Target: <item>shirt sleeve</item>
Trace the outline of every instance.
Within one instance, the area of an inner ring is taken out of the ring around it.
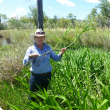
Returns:
[[[51,51],[50,53],[50,57],[55,61],[60,61],[62,57],[62,55],[58,54],[57,56],[54,51]],[[51,46],[50,49],[51,50],[52,50]]]
[[[34,58],[34,57],[29,58],[28,56],[32,53],[32,51],[30,47],[29,47],[26,52],[25,56],[23,60],[23,64],[24,66],[28,66],[30,63]]]

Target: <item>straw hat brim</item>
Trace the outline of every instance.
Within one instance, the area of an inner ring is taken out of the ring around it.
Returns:
[[[46,35],[44,34],[40,35],[36,34],[35,35],[35,36],[40,37],[42,37]]]
[[[34,38],[35,36],[40,37],[46,36],[44,35],[40,35],[34,34],[30,34],[29,38],[30,38],[31,41],[35,42]]]
[[[35,34],[30,34],[29,38],[30,38],[31,41],[35,42],[34,38],[35,36]]]

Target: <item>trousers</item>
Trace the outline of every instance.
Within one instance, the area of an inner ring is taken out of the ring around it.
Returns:
[[[30,85],[29,89],[31,92],[35,92],[39,91],[39,88],[43,90],[45,89],[47,92],[47,88],[49,84],[49,82],[51,79],[51,72],[46,73],[42,74],[36,74],[32,72],[31,73],[30,80],[29,81],[29,85]],[[29,100],[35,101],[35,98],[31,97],[29,97]]]

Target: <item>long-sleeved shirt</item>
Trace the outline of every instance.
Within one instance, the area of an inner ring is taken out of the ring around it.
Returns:
[[[62,56],[61,55],[57,55],[53,52],[55,51],[52,51],[46,54],[43,58],[42,57],[42,56],[39,55],[45,54],[44,53],[49,51],[53,49],[48,45],[45,43],[43,43],[43,49],[42,50],[37,47],[36,42],[35,44],[27,49],[25,56],[23,60],[23,65],[29,65],[30,61],[31,62],[31,66],[30,71],[35,72],[33,73],[39,74],[46,73],[52,71],[52,68],[50,62],[50,58],[51,58],[55,61],[60,61]],[[36,53],[40,56],[37,58],[33,57],[29,58],[28,56],[33,53]],[[42,60],[40,59],[42,58]]]

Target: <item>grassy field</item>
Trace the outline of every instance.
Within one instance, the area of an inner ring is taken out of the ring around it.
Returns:
[[[22,61],[25,54],[27,48],[34,43],[30,41],[28,37],[30,33],[34,33],[35,30],[18,30],[4,31],[0,31],[6,37],[11,35],[12,44],[4,46],[0,48],[0,56],[1,54],[0,63],[0,74],[1,78],[0,85],[0,106],[5,110],[25,110],[25,109],[29,110],[33,109],[34,110],[87,110],[107,110],[110,105],[110,70],[109,66],[110,64],[110,60],[109,62],[110,57],[109,46],[110,48],[109,39],[109,30],[102,31],[101,29],[96,29],[98,30],[93,30],[83,33],[81,37],[71,46],[74,48],[68,48],[66,53],[63,56],[62,60],[59,62],[55,62],[51,60],[52,68],[53,66],[52,77],[48,89],[48,91],[43,93],[41,90],[39,93],[32,94],[36,97],[39,96],[45,101],[38,101],[37,103],[33,103],[27,104],[29,91],[28,92],[29,84],[29,78],[30,76],[29,67],[25,68],[21,68],[20,72],[17,72],[22,65]],[[61,38],[65,32],[64,30],[60,31],[58,30],[46,30],[46,42],[54,48],[57,43]],[[76,35],[80,33],[82,29],[74,29],[67,33],[63,38],[56,48],[57,49],[68,46],[71,42],[75,40]],[[12,75],[16,74],[14,73],[18,73],[15,78],[11,82]]]

